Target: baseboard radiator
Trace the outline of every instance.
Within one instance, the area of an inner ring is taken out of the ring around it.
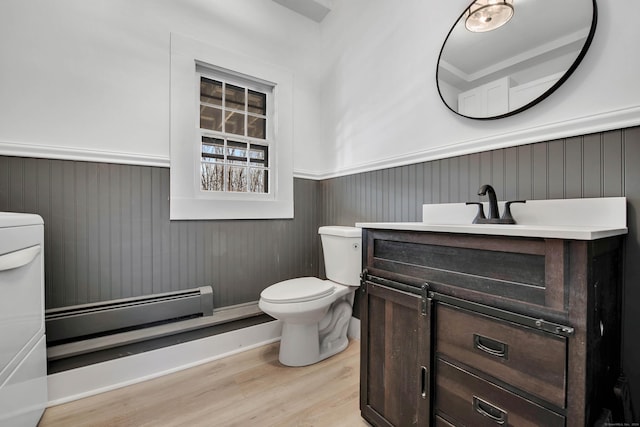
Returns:
[[[203,316],[211,316],[213,312],[213,291],[210,285],[188,290],[121,299],[89,304],[78,305],[46,310],[45,316],[47,343],[52,344],[71,341],[97,335],[117,332],[146,325],[152,325],[176,319]]]

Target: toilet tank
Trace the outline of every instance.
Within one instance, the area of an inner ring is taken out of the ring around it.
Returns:
[[[361,245],[362,237],[362,232],[361,228],[340,226],[324,226],[319,228],[323,249],[326,275],[329,280],[345,285],[352,286],[359,286],[362,263]]]

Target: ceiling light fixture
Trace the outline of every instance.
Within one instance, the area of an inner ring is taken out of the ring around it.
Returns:
[[[485,32],[494,30],[508,22],[512,17],[514,13],[513,0],[477,0],[471,4],[465,13],[465,27],[472,32]]]

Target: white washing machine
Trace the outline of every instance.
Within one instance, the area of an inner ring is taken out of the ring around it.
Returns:
[[[0,212],[0,427],[32,427],[37,425],[44,411],[47,401],[46,348],[44,321],[44,227],[42,218],[37,215]]]

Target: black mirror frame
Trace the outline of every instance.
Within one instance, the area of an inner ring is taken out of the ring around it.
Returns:
[[[436,66],[436,84],[440,98],[444,105],[450,110],[459,116],[475,120],[495,120],[511,116],[527,110],[540,102],[550,95],[566,81],[579,65],[586,54],[590,46],[596,31],[598,14],[596,0],[592,0],[593,9],[593,13],[590,31],[584,44],[580,52],[573,63],[565,73],[554,85],[532,101],[517,109],[500,115],[487,117],[473,117],[464,115],[455,110],[447,103],[442,95],[440,88],[438,75],[440,66],[439,65],[444,48],[451,34],[466,11],[475,1],[474,0],[462,12],[449,31],[441,47]]]

